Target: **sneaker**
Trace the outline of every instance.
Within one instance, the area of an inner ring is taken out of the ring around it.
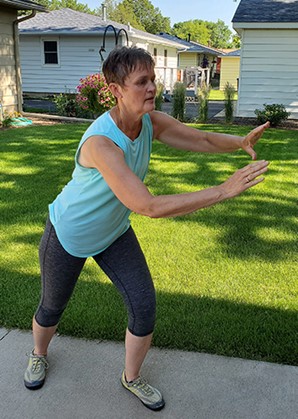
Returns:
[[[125,372],[123,371],[121,379],[121,382],[124,387],[131,392],[137,397],[138,397],[143,404],[148,408],[155,411],[160,410],[164,407],[165,403],[161,394],[157,389],[148,384],[146,380],[141,376],[132,381],[128,382],[126,381]]]
[[[32,352],[29,356],[29,363],[24,376],[24,383],[26,387],[31,390],[40,389],[43,385],[45,380],[46,372],[48,368],[48,363],[45,356],[36,355]]]

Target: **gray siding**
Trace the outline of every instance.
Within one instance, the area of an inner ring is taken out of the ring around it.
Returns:
[[[237,107],[237,115],[244,117],[255,117],[254,110],[257,108],[263,108],[263,103],[270,104],[275,103],[284,104],[291,114],[290,118],[298,119],[298,30],[251,30],[243,30],[243,37],[241,59],[240,82],[239,97]]]
[[[40,93],[56,93],[75,92],[81,78],[93,73],[97,73],[101,65],[101,60],[98,52],[102,43],[102,38],[83,36],[85,37],[67,36],[49,36],[45,37],[39,36],[28,36],[20,35],[20,48],[21,64],[23,87],[23,92]],[[58,40],[59,50],[59,65],[43,65],[43,49],[42,40]],[[107,51],[114,46],[114,40],[106,39],[106,48]],[[105,58],[107,53],[103,53]]]
[[[55,36],[25,35],[20,34],[20,50],[23,92],[26,93],[55,93],[76,92],[76,88],[81,78],[93,73],[100,71],[102,63],[98,52],[102,44],[102,37],[66,35]],[[171,90],[177,78],[177,49],[172,47],[153,44],[149,44],[149,50],[152,54],[155,46],[158,52],[158,63],[163,65],[158,65],[156,69],[157,80],[159,78],[165,85],[166,89]],[[59,47],[59,65],[43,65],[43,40],[57,40]],[[115,45],[115,38],[106,38],[106,51],[108,52],[103,53],[103,58],[107,58],[108,53]],[[132,44],[147,49],[148,45],[146,40],[135,38]],[[168,52],[167,68],[163,67],[164,53],[165,48]]]

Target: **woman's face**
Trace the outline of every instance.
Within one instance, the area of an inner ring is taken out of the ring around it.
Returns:
[[[153,111],[155,107],[155,95],[156,93],[155,76],[154,68],[141,67],[137,67],[125,80],[125,84],[121,88],[122,93],[122,97],[118,103],[120,106],[123,105],[130,110],[136,114],[141,115]]]

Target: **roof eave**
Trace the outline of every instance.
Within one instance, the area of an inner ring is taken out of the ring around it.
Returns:
[[[79,36],[98,36],[103,35],[105,28],[101,28],[96,31],[89,31],[87,30],[83,31],[75,30],[71,31],[51,30],[32,30],[20,29],[20,35],[29,36],[35,35],[38,36],[48,36],[46,35],[55,36],[61,36],[59,35],[68,36],[76,35]],[[181,48],[181,45],[170,41],[168,42],[163,39],[154,38],[149,36],[143,35],[135,32],[131,32],[127,31],[129,38],[136,39],[146,40],[146,41],[151,43],[158,44],[179,49]],[[106,36],[114,36],[114,32],[106,32]]]
[[[239,58],[240,60],[240,55],[221,55],[220,58],[231,59]]]
[[[181,44],[174,41],[168,40],[164,38],[161,36],[155,35],[154,37],[150,37],[150,34],[142,34],[135,32],[132,33],[128,32],[129,36],[133,37],[131,38],[136,38],[148,41],[149,42],[157,44],[175,48],[177,49],[181,49]]]
[[[246,29],[297,29],[298,27],[298,22],[233,22],[233,27],[236,31]]]
[[[47,10],[44,6],[37,4],[36,5],[33,1],[31,4],[26,4],[21,1],[15,0],[1,0],[0,3],[1,4],[5,6],[19,10],[34,10],[42,12],[47,12]]]
[[[33,30],[20,29],[19,31],[20,35],[28,35],[33,36],[31,35],[40,36],[48,36],[46,35],[54,36],[58,36],[62,35],[67,36],[77,35],[84,36],[96,36],[103,35],[103,31],[100,30],[96,32],[96,31],[92,32],[88,31],[76,31],[68,32],[70,31],[48,30],[42,30],[31,31]],[[112,34],[114,38],[114,33],[107,33],[106,36],[112,36]]]

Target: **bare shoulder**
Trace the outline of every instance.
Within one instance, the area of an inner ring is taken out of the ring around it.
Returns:
[[[80,164],[86,167],[96,167],[99,161],[103,159],[109,159],[111,154],[116,155],[123,156],[123,151],[109,138],[104,136],[98,135],[93,135],[88,138],[84,143],[81,148],[79,159]]]
[[[175,120],[174,118],[167,114],[163,112],[154,110],[155,111],[150,112],[149,114],[152,121],[152,123],[157,123],[166,121],[170,121]]]
[[[154,138],[155,138],[159,139],[161,134],[168,128],[170,127],[177,126],[181,123],[171,116],[165,113],[158,111],[153,111],[150,113],[150,117],[152,122],[154,133]]]
[[[114,142],[113,140],[105,136],[99,135],[94,135],[92,136],[91,136],[86,140],[82,146],[82,151],[91,149],[90,150],[94,151],[98,149],[115,150],[121,150]]]

